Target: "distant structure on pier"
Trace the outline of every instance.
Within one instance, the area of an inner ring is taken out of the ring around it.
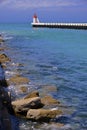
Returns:
[[[34,14],[33,19],[33,23],[39,23],[39,20],[36,14]]]
[[[39,22],[39,20],[36,14],[34,14],[33,18],[33,22],[31,23],[32,27],[39,28],[60,28],[73,29],[86,29],[87,31],[87,23],[47,23]]]

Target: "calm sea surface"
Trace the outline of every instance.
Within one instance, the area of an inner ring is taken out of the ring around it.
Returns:
[[[85,30],[78,30],[56,29],[45,29],[47,28],[40,29],[42,28],[35,29],[30,26],[30,24],[0,24],[0,33],[2,33],[4,38],[6,41],[4,45],[1,45],[8,47],[5,51],[6,54],[12,59],[11,62],[13,66],[11,67],[9,66],[5,72],[6,76],[6,78],[8,78],[18,73],[19,73],[23,76],[28,78],[32,81],[29,85],[25,85],[28,87],[29,91],[33,90],[37,90],[41,92],[43,91],[43,87],[46,85],[56,86],[58,91],[47,93],[50,94],[55,98],[61,101],[62,104],[64,104],[65,108],[60,108],[65,111],[65,114],[60,121],[60,122],[65,124],[65,128],[62,129],[65,130],[87,130],[87,31]],[[42,130],[56,130],[56,127],[55,129],[51,128],[49,129],[48,124],[41,124],[33,123],[28,121],[20,120],[19,118],[19,124],[20,130],[38,130],[36,129]],[[18,93],[18,88],[13,87],[15,86],[10,86],[11,91],[14,91],[17,98],[24,95]],[[20,64],[19,66],[16,64]]]

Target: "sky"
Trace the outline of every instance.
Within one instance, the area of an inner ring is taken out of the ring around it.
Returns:
[[[0,23],[28,23],[32,22],[32,18],[35,13],[36,13],[38,17],[40,22],[87,22],[87,0],[0,0]]]

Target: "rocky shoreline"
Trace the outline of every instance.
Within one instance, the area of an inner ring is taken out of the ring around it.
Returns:
[[[6,109],[6,113],[8,113],[8,117],[9,119],[9,114],[13,114],[14,116],[29,120],[29,121],[44,122],[48,122],[56,126],[54,127],[61,128],[65,125],[61,123],[55,123],[55,121],[54,120],[62,115],[63,115],[63,111],[59,109],[61,104],[60,101],[57,100],[52,97],[52,96],[48,94],[50,93],[46,94],[42,94],[35,90],[30,92],[23,97],[19,99],[13,100],[12,101],[11,92],[9,95],[7,92],[3,91],[3,93],[7,93],[5,95],[5,99],[6,103],[3,107]],[[18,85],[28,84],[30,81],[29,79],[20,75],[15,74],[15,76],[13,76],[8,79],[7,80],[4,75],[4,78],[5,79],[0,79],[0,87],[2,88],[9,87],[11,85],[17,86]],[[3,71],[5,71],[8,65],[11,61],[11,60],[4,52],[5,48],[6,49],[5,45],[4,46],[1,46],[1,45],[6,43],[3,43],[5,42],[0,40],[0,65],[2,67]],[[46,91],[48,88],[48,91],[55,91],[55,86],[46,86]],[[27,89],[25,86],[23,86],[19,88],[22,93],[24,93],[28,90]],[[11,123],[8,124],[10,124],[10,128],[8,125],[8,130],[11,130]],[[10,101],[9,102],[9,103],[6,102]],[[5,75],[4,72],[3,74]],[[7,123],[6,121],[5,123]]]

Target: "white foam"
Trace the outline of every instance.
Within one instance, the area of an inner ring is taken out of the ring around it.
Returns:
[[[14,75],[18,73],[11,71],[10,71],[5,71],[5,74],[10,75]]]

